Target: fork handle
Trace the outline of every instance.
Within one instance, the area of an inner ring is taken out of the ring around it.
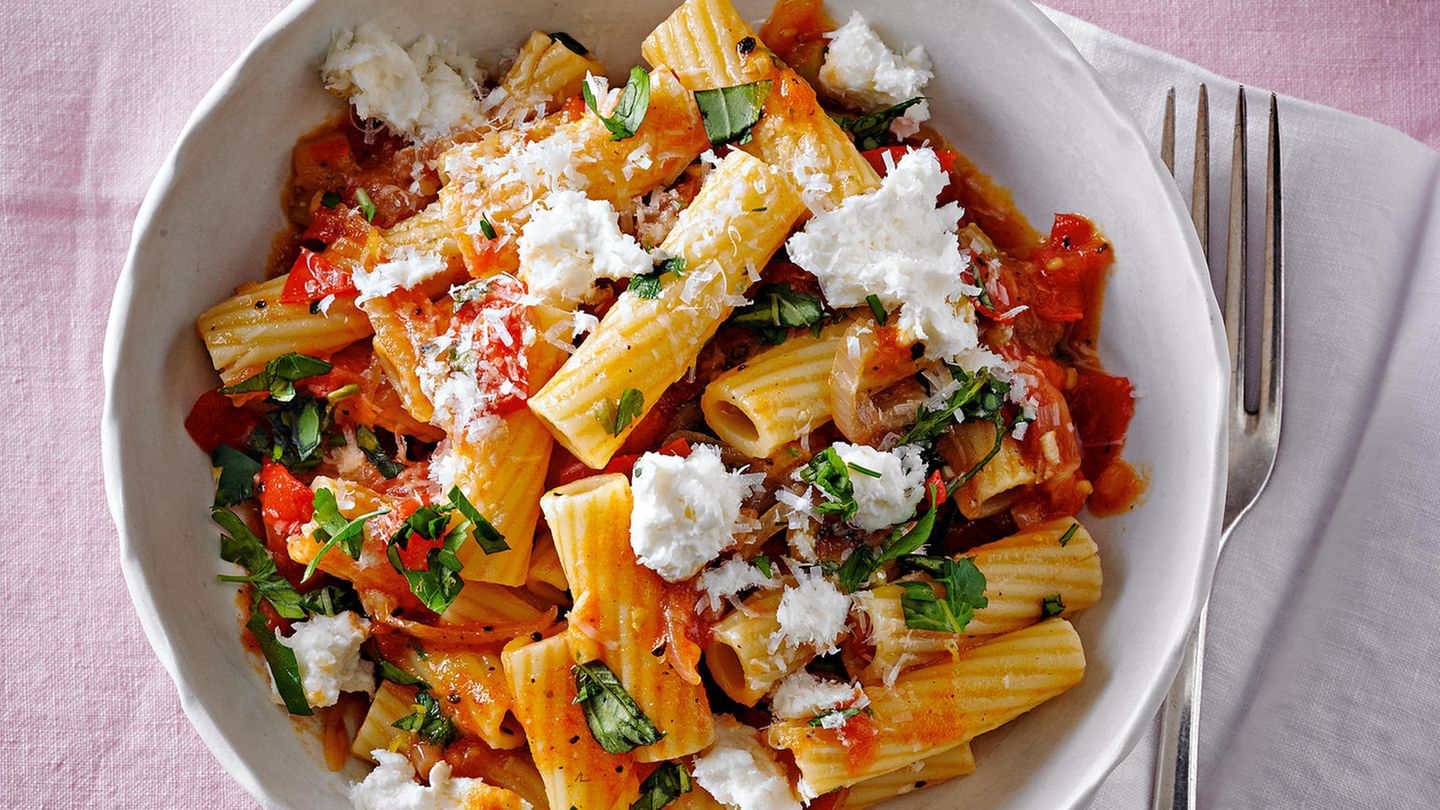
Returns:
[[[1180,668],[1162,709],[1160,735],[1160,749],[1157,757],[1153,806],[1154,810],[1191,810],[1196,807],[1197,754],[1204,643],[1208,607],[1202,607],[1198,620],[1186,643]]]

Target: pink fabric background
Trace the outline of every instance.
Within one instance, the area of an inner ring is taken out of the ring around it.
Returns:
[[[222,772],[184,718],[174,690],[142,636],[118,569],[115,534],[104,500],[99,448],[101,346],[113,284],[122,264],[133,216],[154,173],[195,103],[262,25],[284,4],[279,0],[213,5],[165,0],[135,0],[121,16],[106,3],[49,1],[0,3],[0,220],[0,250],[13,280],[0,331],[0,368],[5,369],[0,444],[14,452],[0,489],[7,504],[0,582],[10,607],[0,657],[0,807],[240,808],[254,803]],[[1440,148],[1440,61],[1433,43],[1440,26],[1440,4],[1426,0],[1322,0],[1305,5],[1269,0],[1134,3],[1130,0],[1054,0],[1059,8],[1243,81],[1373,117]]]

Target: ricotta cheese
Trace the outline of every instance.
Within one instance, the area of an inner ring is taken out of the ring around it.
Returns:
[[[621,279],[649,272],[651,266],[650,257],[634,238],[621,232],[616,211],[608,201],[590,199],[579,191],[559,190],[549,194],[524,226],[517,243],[523,279],[532,293],[553,303],[594,302],[597,291],[595,283],[598,278]]]
[[[468,795],[476,788],[484,784],[482,780],[451,776],[451,766],[443,760],[431,767],[428,779],[430,786],[424,786],[415,781],[416,772],[405,755],[378,748],[370,754],[379,763],[362,782],[351,785],[350,798],[354,810],[451,810],[464,806]],[[529,803],[522,803],[522,807],[529,808]]]
[[[830,34],[824,62],[819,72],[820,83],[828,93],[856,110],[869,113],[923,95],[925,86],[933,77],[931,62],[923,47],[917,46],[903,55],[890,51],[860,12],[855,11],[843,25]],[[929,119],[928,102],[922,100],[906,110],[892,130],[899,138],[913,135],[919,123]]]
[[[483,119],[478,92],[484,76],[475,59],[463,55],[446,44],[425,36],[413,43],[408,52],[374,24],[368,23],[339,33],[322,65],[322,77],[328,90],[348,99],[362,119],[378,118],[395,131],[421,141],[447,136],[462,127],[476,125]]]
[[[372,694],[375,689],[373,664],[360,657],[360,646],[369,635],[369,621],[350,611],[345,611],[333,616],[316,616],[308,620],[295,623],[290,637],[280,636],[276,639],[295,653],[305,695],[310,705],[315,708],[333,705],[341,692],[364,692]],[[278,703],[280,699],[272,679],[272,696]]]
[[[926,358],[950,359],[979,345],[972,305],[960,277],[966,261],[960,251],[955,227],[962,211],[953,202],[937,208],[935,203],[948,178],[932,149],[920,148],[905,154],[876,190],[847,199],[835,210],[817,214],[786,243],[791,260],[817,277],[827,302],[836,307],[864,306],[869,295],[875,294],[888,311],[900,310],[896,325],[906,337],[923,342]]]
[[[695,781],[718,802],[740,810],[800,810],[802,806],[784,770],[774,755],[774,751],[761,743],[755,730],[740,723],[727,715],[717,715],[715,725],[715,742],[695,760],[691,771]]]
[[[852,598],[840,592],[817,568],[807,568],[797,568],[795,585],[786,587],[777,610],[778,632],[771,636],[769,643],[772,652],[782,646],[794,648],[813,646],[820,655],[837,650],[836,641],[844,634]]]
[[[924,493],[924,483],[927,467],[919,447],[912,445],[903,445],[885,452],[865,445],[838,442],[833,445],[840,458],[848,464],[880,474],[876,477],[850,469],[849,476],[858,508],[850,523],[858,528],[873,531],[896,525],[911,518]]]
[[[701,573],[698,579],[698,588],[705,593],[710,610],[718,611],[722,605],[723,600],[733,598],[742,592],[751,588],[770,589],[779,587],[779,583],[766,575],[750,561],[738,557],[734,557]]]
[[[843,706],[848,706],[858,701],[864,695],[860,686],[837,681],[821,679],[806,671],[800,670],[781,680],[770,696],[770,709],[773,716],[782,719],[809,719]]]
[[[764,475],[727,471],[715,446],[698,444],[687,458],[648,452],[636,462],[632,475],[634,505],[631,520],[630,541],[639,561],[672,582],[688,578],[732,545],[743,498],[764,479]]]
[[[420,250],[407,245],[394,251],[386,261],[378,264],[371,270],[358,269],[353,275],[354,284],[359,293],[356,304],[377,298],[382,298],[399,289],[410,289],[421,283],[446,271],[447,263],[440,253]]]

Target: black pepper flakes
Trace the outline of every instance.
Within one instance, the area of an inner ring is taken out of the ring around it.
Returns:
[[[540,631],[532,632],[531,637],[532,641],[538,642],[543,639],[543,635]]]
[[[756,39],[752,36],[748,36],[737,42],[737,52],[742,56],[747,56],[755,50],[757,43]]]
[[[579,734],[569,739],[570,744],[574,744],[578,743],[580,739]]]
[[[461,701],[461,695],[455,692],[452,692],[447,695],[447,699],[449,703],[454,704],[459,704]]]
[[[255,301],[254,308],[258,310],[264,310],[267,306],[267,302],[263,299]]]

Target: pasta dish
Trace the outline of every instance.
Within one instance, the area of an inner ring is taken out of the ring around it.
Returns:
[[[1040,235],[999,187],[930,127],[932,65],[923,47],[894,51],[859,12],[837,23],[813,0],[782,0],[757,31],[725,0],[686,0],[643,41],[644,61],[615,83],[574,32],[534,32],[495,76],[452,44],[426,35],[407,45],[371,23],[339,32],[324,55],[320,79],[348,108],[297,142],[281,203],[291,224],[271,247],[265,280],[244,285],[197,320],[220,383],[196,400],[185,425],[214,470],[221,581],[237,587],[244,641],[268,678],[275,706],[316,729],[333,771],[360,760],[372,769],[348,789],[355,808],[860,808],[973,771],[972,740],[1077,685],[1087,663],[1072,617],[1101,598],[1100,550],[1076,514],[1116,514],[1134,506],[1144,482],[1120,456],[1134,405],[1130,381],[1103,371],[1095,345],[1110,243],[1086,217],[1064,212]]]

